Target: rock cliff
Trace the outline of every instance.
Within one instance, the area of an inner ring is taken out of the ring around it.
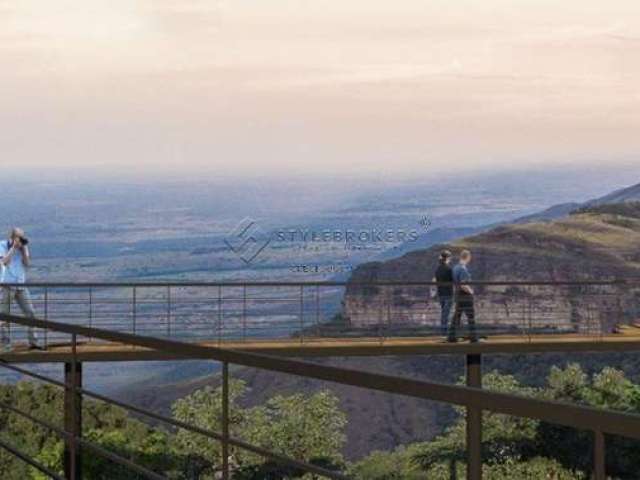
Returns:
[[[503,226],[447,244],[441,244],[387,261],[361,265],[353,272],[344,299],[344,316],[353,328],[417,326],[437,326],[439,313],[428,287],[416,286],[379,287],[360,285],[367,282],[427,282],[432,279],[440,249],[449,248],[456,254],[463,248],[471,249],[474,258],[471,268],[474,280],[484,282],[611,281],[623,279],[640,278],[640,203],[584,207],[565,218],[551,222],[518,224]],[[634,285],[600,286],[502,286],[479,286],[476,293],[479,322],[486,327],[517,330],[576,331],[596,333],[611,330],[616,323],[628,322],[639,317],[640,294]]]

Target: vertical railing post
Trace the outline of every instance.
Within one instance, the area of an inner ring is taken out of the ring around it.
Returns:
[[[90,328],[93,327],[93,289],[91,286],[89,289],[89,310],[88,314],[89,326]]]
[[[171,287],[169,284],[167,287],[167,337],[170,338],[171,336]]]
[[[385,332],[385,326],[389,335],[392,329],[391,322],[391,312],[392,292],[390,295],[390,287],[382,287],[384,288],[386,303],[385,316],[386,314],[386,323],[384,320],[380,322],[379,327],[379,334],[381,346],[384,342],[386,337]]]
[[[132,326],[133,334],[136,334],[137,330],[137,287],[133,285],[132,300]]]
[[[92,328],[93,326],[93,289],[91,286],[89,289],[89,308],[88,317],[89,327]],[[92,341],[92,337],[87,340]]]
[[[229,461],[229,437],[230,439],[229,430],[229,367],[228,362],[223,362],[222,369],[222,448],[222,470],[223,480],[229,480],[230,476]]]
[[[320,321],[321,317],[320,310],[320,286],[316,284],[316,320],[315,318],[316,324],[316,335],[318,338],[321,337],[321,326]]]
[[[49,318],[49,314],[48,295],[48,287],[45,287],[44,294],[44,318],[46,322]],[[48,328],[44,328],[44,346],[45,350],[48,349]]]
[[[80,391],[82,387],[82,364],[77,361],[77,335],[72,333],[72,357],[71,362],[65,362],[64,420],[64,429],[68,434],[65,444],[64,459],[64,464],[65,478],[68,480],[82,480],[81,451],[78,440],[82,434],[82,397]]]
[[[604,434],[600,431],[594,431],[594,480],[606,480],[606,449],[605,438]]]
[[[218,342],[219,346],[222,342],[223,326],[223,321],[222,298],[222,287],[220,284],[218,287]]]
[[[8,291],[6,293],[9,297],[7,309],[7,313],[10,315],[12,314],[12,310],[13,294],[10,287],[8,287]],[[10,343],[12,340],[12,322],[6,322],[6,332]]]
[[[304,343],[304,285],[300,285],[300,290],[299,309],[300,335],[300,344]]]
[[[247,288],[245,284],[243,287],[242,311],[242,337],[243,343],[247,338]]]
[[[528,338],[531,344],[533,332],[533,301],[531,291],[531,287],[527,285],[527,296],[528,304],[527,302],[528,309],[527,309],[529,329],[529,333]]]
[[[522,315],[521,328],[523,337],[529,337],[527,322],[526,307],[526,296],[524,292],[524,287],[521,295],[522,303]],[[513,308],[515,314],[518,299],[518,295],[516,293],[514,301],[515,304]],[[510,301],[508,296],[506,298],[505,304],[509,307],[506,302]]]
[[[383,343],[389,338],[393,337],[393,315],[395,311],[394,308],[394,303],[395,287],[389,285],[388,290],[387,315],[386,332],[383,333]],[[400,296],[402,296],[402,292],[400,289]]]
[[[467,407],[466,416],[467,467],[467,480],[482,480],[482,409],[475,407]],[[482,363],[480,354],[468,354],[466,358],[466,380],[467,386],[477,388],[482,388]]]

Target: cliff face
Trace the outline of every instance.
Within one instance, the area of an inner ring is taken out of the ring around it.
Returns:
[[[354,283],[387,281],[408,282],[430,281],[436,268],[439,251],[447,247],[456,254],[463,248],[469,248],[475,255],[471,267],[474,280],[499,282],[522,281],[541,281],[614,280],[633,277],[640,278],[640,204],[626,204],[618,209],[614,206],[586,208],[564,219],[548,223],[533,223],[504,226],[448,244],[412,252],[393,260],[362,265],[353,272],[344,300],[344,313],[353,328],[384,326],[390,328],[404,326],[436,326],[438,321],[439,310],[426,287],[364,287]],[[521,287],[490,286],[476,288],[479,320],[483,325],[514,330],[578,331],[595,333],[612,329],[616,323],[634,320],[639,317],[640,293],[630,286],[601,287]]]

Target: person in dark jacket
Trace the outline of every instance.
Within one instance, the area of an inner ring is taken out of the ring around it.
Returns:
[[[453,278],[452,269],[450,265],[452,254],[449,250],[443,250],[440,255],[438,268],[435,273],[433,281],[438,283],[437,288],[437,295],[441,310],[441,331],[443,336],[447,336],[449,325],[449,320],[453,302]]]

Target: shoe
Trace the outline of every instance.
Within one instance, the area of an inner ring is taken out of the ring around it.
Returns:
[[[38,350],[42,350],[43,348],[38,344],[38,340],[39,338],[37,333],[35,332],[30,332],[28,338],[29,349],[32,350],[36,349]]]
[[[447,337],[446,342],[449,343],[456,343],[458,342],[457,338]]]

